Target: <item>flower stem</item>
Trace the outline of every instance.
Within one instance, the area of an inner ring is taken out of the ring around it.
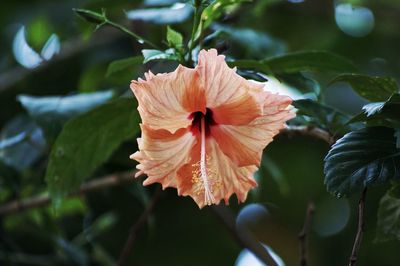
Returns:
[[[118,29],[132,37],[136,39],[138,42],[147,44],[152,47],[156,49],[160,50],[160,47],[148,40],[136,34],[125,27],[121,25],[110,20],[106,19],[104,23],[109,25],[117,29]]]
[[[315,209],[314,203],[313,202],[309,202],[306,213],[306,215],[303,228],[302,229],[298,236],[298,237],[300,244],[300,265],[303,266],[307,266],[308,264],[307,244],[308,240],[308,236],[310,232],[311,229],[312,219]]]
[[[360,249],[365,229],[364,213],[365,205],[365,201],[366,197],[367,187],[365,187],[362,193],[362,195],[359,201],[358,210],[358,225],[356,237],[354,242],[352,251],[349,262],[349,266],[354,266],[356,263],[358,257],[359,249]]]

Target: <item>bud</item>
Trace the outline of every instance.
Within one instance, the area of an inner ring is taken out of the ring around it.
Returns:
[[[106,20],[106,18],[104,12],[101,14],[90,10],[84,9],[78,9],[74,8],[73,10],[78,16],[91,23],[97,24],[101,24],[105,22]]]

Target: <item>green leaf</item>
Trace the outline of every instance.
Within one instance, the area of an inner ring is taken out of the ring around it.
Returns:
[[[226,12],[228,8],[234,5],[239,4],[243,2],[249,2],[252,0],[215,0],[211,2],[212,3],[205,8],[204,8],[201,14],[199,23],[195,31],[194,40],[197,40],[201,35],[202,31],[208,28],[211,24],[214,21],[220,17]]]
[[[149,49],[143,49],[142,52],[144,59],[143,63],[146,63],[150,61],[157,60],[168,60],[179,61],[179,57],[175,52],[175,50],[171,48],[164,51]]]
[[[170,47],[178,48],[178,49],[182,48],[183,44],[183,36],[178,32],[174,30],[169,26],[167,28],[167,40]]]
[[[80,94],[69,96],[38,96],[20,95],[16,98],[28,112],[30,116],[34,119],[43,130],[47,138],[54,139],[62,128],[63,124],[71,118],[88,111],[99,105],[103,104],[113,97],[113,91],[103,91],[100,92]]]
[[[349,124],[357,122],[366,122],[370,125],[382,125],[391,127],[395,128],[400,127],[400,94],[395,93],[385,102],[375,102],[364,105],[362,109],[363,112],[355,116],[349,121],[347,123]]]
[[[376,241],[381,242],[395,239],[400,240],[400,200],[399,196],[400,184],[397,183],[381,198],[378,210],[377,228]],[[397,191],[397,193],[393,191]]]
[[[110,77],[114,75],[118,74],[122,72],[127,71],[133,72],[133,70],[137,65],[141,65],[143,61],[143,57],[141,56],[134,56],[136,57],[131,57],[118,60],[111,62],[107,68],[106,77]]]
[[[356,68],[350,61],[343,57],[326,51],[302,51],[300,52],[291,53],[258,61],[254,60],[241,60],[229,62],[229,66],[236,66],[240,68],[248,68],[257,69],[267,73],[272,73],[276,74],[285,73],[297,73],[301,71],[310,71],[333,72],[347,72],[356,71]]]
[[[121,98],[101,106],[66,123],[64,127],[53,146],[50,156],[46,174],[46,179],[51,197],[55,208],[59,207],[63,198],[78,188],[84,180],[90,176],[96,168],[106,161],[119,146],[123,142],[133,137],[139,133],[139,116],[136,110],[136,105],[134,99]]]
[[[276,78],[282,82],[287,84],[292,87],[303,93],[314,93],[317,95],[321,92],[320,85],[315,79],[306,76],[301,73],[296,73],[288,74],[282,73],[284,74],[280,74],[276,75]]]
[[[269,65],[262,60],[259,61],[255,60],[245,59],[243,60],[227,61],[227,64],[231,67],[236,67],[240,69],[248,69],[257,70],[264,73],[269,74],[273,74],[273,72]]]
[[[126,14],[127,18],[133,20],[139,20],[151,23],[158,24],[172,24],[181,23],[187,20],[191,16],[193,9],[191,5],[182,3],[176,3],[170,7],[164,8],[160,8],[140,9],[128,11]]]
[[[348,121],[348,117],[344,114],[333,108],[319,103],[315,101],[308,99],[300,99],[302,100],[297,100],[293,102],[293,106],[299,109],[297,115],[304,115],[308,117],[310,124],[317,125],[327,129],[332,132],[334,132],[342,128],[344,123]]]
[[[354,192],[360,190],[366,186],[379,184],[383,184],[391,180],[400,179],[400,150],[396,148],[393,129],[384,127],[368,127],[359,130],[350,132],[336,142],[332,147],[325,159],[324,171],[325,175],[325,183],[329,192],[339,197],[344,196],[348,196]]]
[[[100,13],[93,11],[85,9],[73,8],[73,11],[80,17],[86,21],[92,23],[97,24],[101,24],[105,22],[107,20],[105,16],[104,12]]]
[[[272,36],[264,32],[257,31],[253,29],[249,28],[237,28],[215,23],[211,26],[212,30],[217,31],[212,34],[208,36],[208,42],[211,38],[215,39],[214,43],[215,42],[214,46],[223,39],[223,40],[227,40],[232,44],[228,46],[233,50],[233,54],[237,53],[243,55],[247,58],[251,58],[260,59],[264,58],[268,56],[275,56],[284,53],[286,50],[286,45],[283,41]]]
[[[361,96],[368,100],[377,102],[378,101],[385,101],[394,93],[399,92],[396,80],[390,77],[386,77],[372,76],[357,74],[343,74],[334,78],[330,83],[341,82],[345,82],[350,84],[354,91],[355,91]]]

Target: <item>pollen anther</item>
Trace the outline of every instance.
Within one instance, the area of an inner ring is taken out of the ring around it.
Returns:
[[[192,173],[192,180],[191,180],[194,185],[195,194],[200,195],[204,194],[204,204],[209,205],[216,203],[214,195],[216,189],[219,189],[221,185],[216,172],[213,168],[210,163],[210,157],[206,155],[205,120],[202,116],[200,125],[201,137],[201,148],[200,161],[192,165],[193,168]]]

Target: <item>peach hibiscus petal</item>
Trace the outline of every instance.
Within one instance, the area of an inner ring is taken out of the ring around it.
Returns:
[[[202,208],[206,205],[217,204],[224,199],[225,204],[229,204],[229,198],[235,193],[239,202],[244,202],[250,189],[257,186],[257,184],[253,177],[254,172],[258,169],[255,165],[250,166],[240,167],[221,151],[218,145],[214,139],[208,138],[206,143],[207,149],[207,166],[208,184],[213,198],[213,202],[207,202],[205,195],[205,187],[200,175],[199,163],[200,145],[198,144],[193,148],[192,153],[191,162],[185,165],[178,171],[177,180],[178,195],[188,196],[192,197],[199,207]]]
[[[131,159],[138,161],[137,169],[139,170],[138,175],[145,173],[148,177],[143,184],[148,185],[157,182],[162,184],[163,188],[170,187],[176,187],[176,171],[190,160],[190,152],[192,148],[196,143],[196,139],[191,132],[186,129],[181,129],[173,134],[166,130],[155,130],[151,129],[145,125],[141,125],[142,133],[142,137],[138,139],[139,151],[131,155]]]
[[[199,54],[198,64],[196,70],[200,73],[200,77],[202,81],[202,86],[204,86],[207,107],[213,111],[214,119],[216,123],[221,124],[239,125],[246,124],[262,114],[262,99],[263,85],[248,81],[236,73],[236,69],[232,69],[226,64],[224,55],[218,55],[216,49],[211,49],[208,51],[202,50]]]
[[[155,75],[150,72],[145,74],[146,80],[139,79],[138,81],[132,81],[131,88],[137,99],[139,104],[138,109],[143,123],[153,129],[164,129],[173,133],[182,128],[186,128],[191,124],[191,120],[188,118],[191,113],[199,111],[205,113],[205,96],[204,91],[199,85],[199,75],[194,69],[190,69],[180,65],[174,72],[165,74],[159,74]]]
[[[272,141],[274,136],[279,133],[280,130],[285,127],[285,122],[296,115],[288,107],[292,101],[288,96],[283,96],[266,92],[264,92],[265,98],[264,102],[263,115],[255,119],[247,125],[236,126],[228,125],[221,125],[211,126],[211,135],[216,141],[223,152],[226,155],[239,166],[255,165],[259,166],[263,149]]]

